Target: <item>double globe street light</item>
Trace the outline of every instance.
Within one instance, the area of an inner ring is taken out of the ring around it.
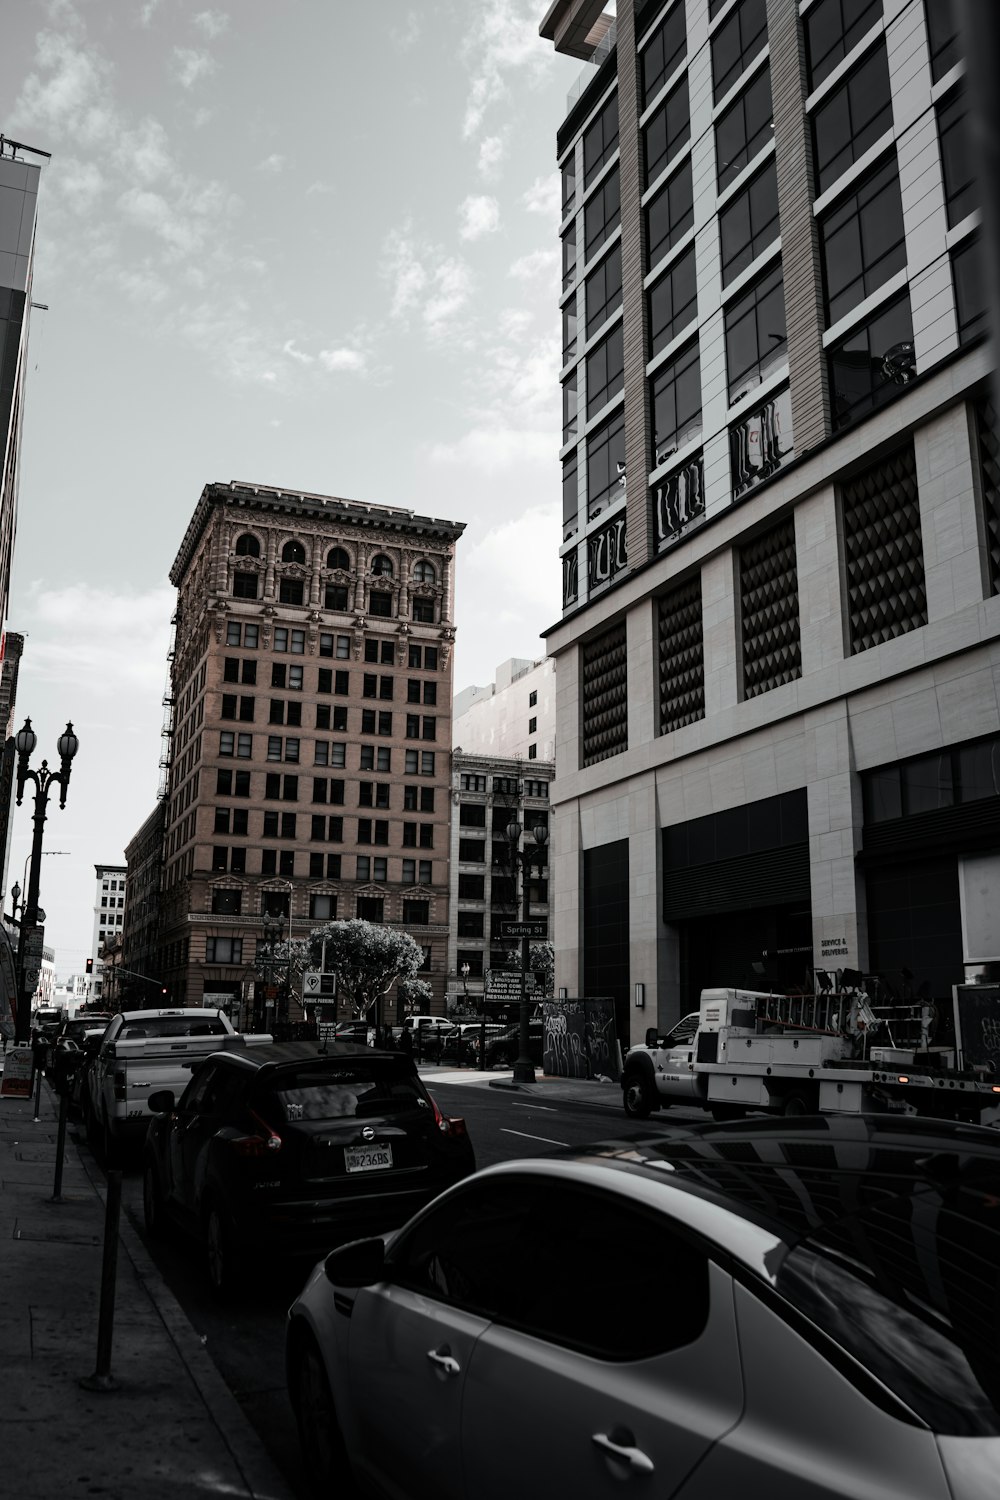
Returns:
[[[513,820],[506,829],[510,846],[513,871],[520,865],[522,882],[522,917],[525,930],[521,940],[521,981],[518,1046],[519,1054],[513,1068],[513,1082],[518,1083],[532,1083],[536,1080],[530,1052],[529,1002],[527,991],[527,976],[529,965],[529,939],[526,926],[530,920],[530,870],[535,861],[545,862],[548,834],[546,827],[535,825],[531,831],[532,837],[522,850],[520,846],[521,825]],[[516,905],[516,875],[514,875]]]
[[[34,938],[41,919],[38,905],[43,831],[47,813],[48,798],[53,786],[58,784],[60,788],[59,807],[64,810],[73,759],[79,749],[79,742],[70,721],[56,743],[61,762],[59,771],[52,771],[45,759],[37,770],[30,768],[28,762],[38,742],[29,717],[14,739],[17,753],[17,806],[22,804],[25,785],[30,780],[34,785],[33,835],[27,889],[22,908],[18,949],[15,1042],[26,1043],[29,1036],[30,999],[35,986],[27,984],[29,973],[40,966],[41,950]]]

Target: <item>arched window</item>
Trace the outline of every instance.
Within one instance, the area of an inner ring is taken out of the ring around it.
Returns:
[[[429,561],[423,560],[418,562],[414,565],[413,572],[413,578],[415,582],[433,584],[436,580],[436,571],[433,565]]]
[[[286,543],[282,549],[281,560],[285,563],[291,563],[304,564],[306,559],[305,549],[301,542],[292,540]]]
[[[350,562],[348,554],[344,548],[338,547],[334,547],[329,552],[327,556],[327,568],[348,571],[350,570]]]
[[[242,556],[260,557],[260,544],[255,536],[245,533],[237,538],[235,545],[235,555]]]
[[[372,574],[375,576],[388,577],[392,577],[394,571],[392,562],[390,558],[384,554],[377,554],[372,561]]]

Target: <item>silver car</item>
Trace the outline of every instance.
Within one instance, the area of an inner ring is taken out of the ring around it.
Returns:
[[[917,1119],[831,1117],[692,1126],[487,1169],[448,1191],[393,1236],[342,1246],[317,1267],[289,1313],[286,1368],[307,1467],[321,1493],[335,1493],[350,1471],[367,1492],[408,1500],[540,1500],[635,1495],[689,1500],[996,1500],[1000,1486],[1000,1139],[990,1130]]]

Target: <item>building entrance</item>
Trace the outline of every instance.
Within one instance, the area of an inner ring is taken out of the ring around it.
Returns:
[[[682,1014],[698,1008],[701,989],[722,987],[777,991],[785,994],[811,989],[812,947],[812,924],[810,908],[799,903],[716,914],[676,924],[680,942],[680,993]]]

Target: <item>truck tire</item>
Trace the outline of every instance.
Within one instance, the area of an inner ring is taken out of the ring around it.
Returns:
[[[656,1096],[655,1083],[646,1075],[646,1070],[634,1069],[626,1073],[623,1083],[623,1104],[626,1115],[631,1118],[646,1119],[654,1109],[660,1107]]]
[[[814,1114],[818,1112],[818,1103],[812,1098],[807,1090],[792,1090],[783,1100],[780,1112],[787,1117],[796,1117]]]

